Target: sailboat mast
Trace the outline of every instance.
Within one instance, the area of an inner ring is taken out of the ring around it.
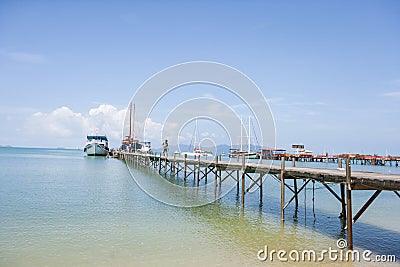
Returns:
[[[128,136],[129,140],[128,140],[130,144],[131,140],[132,126],[132,101],[129,106],[129,117],[130,115],[129,120],[129,132]]]
[[[249,123],[248,127],[249,125],[248,132],[248,153],[250,153],[251,143],[251,133],[250,135],[251,131],[250,133],[251,127],[251,118],[249,115]]]
[[[129,137],[129,143],[133,143],[134,137],[134,120],[135,106],[136,105],[131,102],[130,104],[129,111],[130,112],[129,115],[130,116],[129,119],[129,134],[128,139]]]
[[[134,142],[134,136],[135,132],[134,128],[135,116],[135,105],[133,102],[133,106],[132,119],[132,134],[131,132],[132,136],[132,142]]]
[[[198,122],[196,117],[195,125],[195,129],[194,142],[194,151],[196,150],[197,142],[198,127]]]
[[[240,118],[240,151],[243,151],[243,125],[242,118]]]

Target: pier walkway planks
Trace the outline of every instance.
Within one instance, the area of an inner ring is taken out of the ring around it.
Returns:
[[[244,169],[242,163],[232,159],[232,161],[219,161],[203,159],[191,159],[179,157],[154,155],[155,154],[131,154],[146,158],[146,157],[151,161],[155,161],[159,160],[163,161],[172,162],[190,165],[198,165],[201,167],[215,167],[220,170],[242,170],[247,173],[262,173],[280,175],[282,170],[281,165],[269,164],[262,164],[245,162]],[[367,172],[351,171],[351,182],[353,190],[386,190],[395,191],[400,190],[400,174],[387,174],[372,172]],[[284,170],[285,174],[285,179],[312,179],[320,182],[333,183],[346,183],[346,170],[302,167],[293,167],[285,166]]]

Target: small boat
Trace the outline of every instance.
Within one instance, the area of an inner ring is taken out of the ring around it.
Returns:
[[[92,135],[88,135],[87,138],[87,142],[84,151],[87,155],[88,156],[107,156],[109,152],[108,144],[108,140],[106,136]]]
[[[138,145],[140,145],[140,148],[135,151],[136,152],[148,154],[152,152],[151,147],[151,142],[145,141],[146,142],[142,142]]]
[[[194,151],[192,152],[183,152],[182,155],[185,155],[193,157],[198,156],[207,157],[205,158],[209,157],[213,157],[213,154],[211,152],[205,151],[199,148],[194,148]]]
[[[243,148],[243,126],[242,119],[240,119],[241,132],[240,133],[240,149],[232,148],[230,149],[229,154],[229,158],[239,158],[244,157],[248,159],[259,159],[262,153],[258,152],[251,151],[251,117],[249,117],[248,134],[248,149],[246,152]]]
[[[208,157],[213,157],[213,156],[212,152],[205,151],[201,149],[201,142],[198,143],[198,147],[196,147],[197,143],[198,134],[198,123],[196,118],[196,120],[195,127],[193,136],[194,140],[193,143],[193,152],[184,152],[180,153],[184,156],[197,157],[197,156]],[[191,147],[192,145],[192,143],[191,143],[189,147]]]
[[[248,159],[259,159],[260,157],[260,153],[258,152],[256,152],[240,151],[237,149],[230,149],[229,156],[229,158],[238,158],[244,157]]]

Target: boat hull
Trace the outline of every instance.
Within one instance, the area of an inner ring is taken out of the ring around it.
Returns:
[[[87,156],[107,156],[109,151],[108,150],[104,145],[95,143],[90,143],[86,145],[84,151],[86,152]]]
[[[197,157],[199,156],[204,157],[208,158],[206,157],[213,157],[213,154],[204,152],[200,153],[196,152],[182,152],[184,153],[180,153],[184,156],[187,155],[185,156],[192,157]]]
[[[232,152],[234,153],[229,153],[229,158],[236,158],[240,157],[240,158],[244,156],[245,158],[250,159],[258,159],[260,158],[260,154],[255,152],[249,152],[251,153],[245,152]]]

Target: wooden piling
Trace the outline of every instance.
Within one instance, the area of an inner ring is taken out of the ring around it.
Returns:
[[[237,175],[237,179],[236,181],[237,183],[237,187],[236,185],[237,189],[237,195],[239,195],[240,185],[240,171],[238,170],[236,171]]]
[[[260,203],[262,203],[263,199],[263,179],[264,173],[261,172],[260,175],[260,183],[259,187],[260,195]]]
[[[169,156],[165,156],[164,169],[164,177],[166,177],[167,171],[167,157]]]
[[[294,192],[295,196],[295,210],[297,214],[298,206],[298,196],[297,183],[297,179],[293,179]],[[295,159],[296,158],[292,157],[292,167],[296,167]]]
[[[176,168],[175,167],[176,158],[176,154],[174,154],[173,159],[173,161],[171,167],[171,171],[172,175],[175,175]]]
[[[217,183],[218,177],[218,163],[219,159],[218,161],[219,157],[217,156],[216,155],[215,162],[214,178],[214,198],[216,198]]]
[[[281,176],[280,174],[281,182],[281,220],[284,221],[284,215],[285,197],[285,184],[284,180],[285,164],[285,156],[281,157]]]
[[[295,209],[297,213],[299,203],[298,200],[298,194],[297,179],[293,179],[295,196]]]
[[[204,178],[206,184],[207,182],[208,178],[208,174],[207,176],[208,173],[208,170],[207,170],[209,166],[206,166],[204,169]],[[207,161],[207,157],[206,155],[206,159]]]
[[[159,169],[159,171],[158,169],[159,174],[161,174],[161,164],[162,166],[161,161],[161,157],[162,153],[160,153],[159,160],[159,167],[158,165]]]
[[[244,209],[245,197],[245,174],[246,176],[245,170],[246,172],[245,167],[245,158],[246,157],[242,156],[242,184],[241,188],[242,190],[241,194],[242,192],[241,199],[242,206]]]
[[[184,180],[186,183],[187,177],[187,154],[184,154]]]
[[[200,154],[198,157],[197,163],[197,167],[196,180],[196,186],[199,186],[200,176]]]
[[[345,184],[341,183],[340,185],[341,201],[341,209],[342,207],[341,215],[341,219],[346,220],[346,205],[345,196],[346,198],[345,191]]]
[[[351,185],[351,172],[350,161],[350,157],[348,156],[346,160],[346,187],[347,217],[347,239],[348,249],[352,250],[353,248],[353,233],[352,229],[353,225],[352,210],[352,206]]]

